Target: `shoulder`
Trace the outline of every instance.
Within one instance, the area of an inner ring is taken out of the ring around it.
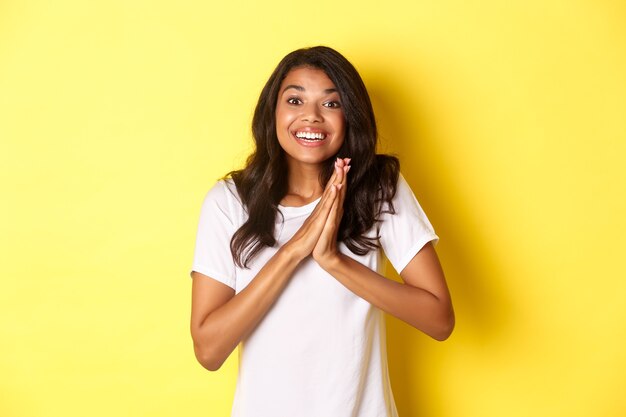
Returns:
[[[433,245],[437,244],[438,238],[430,221],[404,176],[399,175],[397,182],[396,192],[389,210],[382,213],[379,225],[380,242],[388,258],[399,273],[428,240],[433,241]]]
[[[397,177],[387,184],[386,196],[383,197],[382,202],[383,203],[382,212],[391,212],[392,214],[401,206],[416,198],[413,191],[403,175],[398,171]],[[385,190],[383,185],[383,190]]]
[[[385,202],[381,217],[383,220],[398,217],[408,216],[411,218],[416,218],[422,220],[426,220],[426,215],[413,190],[404,176],[400,173],[397,179],[393,197],[390,201]]]
[[[219,199],[238,198],[236,186],[234,182],[231,178],[222,178],[215,182],[213,186],[207,191],[206,197],[221,200]]]
[[[414,193],[410,186],[403,175],[400,172],[398,178],[396,185],[396,197],[402,198],[407,196],[408,195],[409,195],[414,198]]]
[[[413,211],[421,217],[425,217],[425,214],[418,199],[415,191],[410,185],[403,175],[400,173],[397,183],[396,195],[393,200],[394,204],[398,206],[401,209]]]
[[[227,214],[238,215],[244,210],[240,200],[235,183],[231,178],[225,178],[217,181],[207,192],[204,198],[203,205],[203,210],[213,210],[217,209]]]

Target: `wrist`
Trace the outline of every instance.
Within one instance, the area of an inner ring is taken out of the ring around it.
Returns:
[[[288,263],[292,263],[299,264],[305,257],[297,250],[296,245],[294,245],[288,242],[278,249],[278,254],[285,259]]]
[[[331,271],[335,270],[341,262],[344,255],[341,252],[337,251],[330,254],[326,254],[325,256],[315,259],[320,266],[327,272],[331,273]]]

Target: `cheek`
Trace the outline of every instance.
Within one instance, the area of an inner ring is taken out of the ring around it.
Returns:
[[[345,119],[342,114],[341,116],[337,118],[335,123],[336,129],[339,133],[340,131],[342,136],[345,135],[346,130],[346,126]]]
[[[276,110],[275,114],[276,122],[276,126],[280,125],[284,126],[290,124],[293,120],[293,112],[291,112],[287,109],[282,108],[279,106]]]
[[[275,113],[275,130],[278,140],[279,144],[283,147],[287,140],[288,132],[290,124],[289,118],[287,113],[278,109]]]

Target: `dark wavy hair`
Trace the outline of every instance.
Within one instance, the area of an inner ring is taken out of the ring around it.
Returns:
[[[378,238],[365,236],[384,211],[395,213],[391,201],[395,194],[399,173],[399,161],[395,156],[375,154],[378,135],[373,109],[365,86],[355,67],[343,56],[332,48],[320,46],[295,50],[285,56],[273,72],[262,90],[253,116],[252,131],[256,148],[248,158],[244,168],[226,174],[234,181],[239,196],[248,214],[248,219],[233,235],[230,246],[234,262],[240,267],[247,268],[250,261],[265,247],[273,247],[276,243],[274,232],[276,218],[279,213],[278,205],[287,192],[287,162],[277,137],[275,115],[280,86],[287,74],[293,69],[307,67],[323,70],[337,88],[343,108],[346,128],[344,142],[336,155],[325,162],[318,181],[324,187],[332,175],[335,157],[350,157],[352,167],[347,178],[347,192],[344,203],[344,211],[338,232],[338,241],[343,241],[354,254],[362,255],[379,247]]]

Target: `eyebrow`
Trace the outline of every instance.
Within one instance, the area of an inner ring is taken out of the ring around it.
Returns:
[[[281,93],[282,95],[286,90],[290,89],[294,89],[301,92],[305,91],[305,88],[301,86],[291,84],[293,85],[287,85],[283,90]],[[337,92],[337,89],[335,88],[328,88],[330,89],[325,89],[324,92],[326,94]]]

